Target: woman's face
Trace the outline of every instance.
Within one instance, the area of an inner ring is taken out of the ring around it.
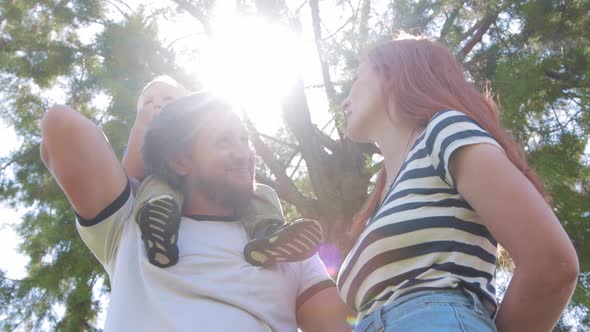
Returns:
[[[372,141],[371,129],[380,121],[387,121],[386,113],[387,111],[387,99],[383,92],[381,81],[372,65],[365,59],[357,69],[354,81],[348,96],[344,101],[342,105],[347,121],[347,134],[352,140],[360,142],[368,142]]]

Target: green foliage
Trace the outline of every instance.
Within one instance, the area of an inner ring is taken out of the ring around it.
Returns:
[[[116,20],[104,1],[93,0],[51,1],[8,0],[0,3],[0,116],[14,128],[23,144],[11,155],[0,159],[0,200],[15,207],[30,209],[18,226],[22,252],[30,258],[25,279],[11,280],[0,270],[0,328],[11,331],[18,326],[26,330],[94,331],[99,307],[98,294],[109,290],[104,270],[80,240],[74,225],[74,215],[65,197],[40,160],[38,120],[56,98],[48,91],[63,90],[68,104],[93,120],[103,129],[116,151],[121,152],[134,118],[137,94],[143,85],[155,75],[165,73],[176,77],[189,87],[196,86],[175,64],[175,54],[158,40],[158,26],[151,13],[141,9]],[[536,168],[553,199],[554,209],[574,243],[583,273],[571,305],[577,320],[590,325],[590,156],[586,153],[590,136],[590,15],[590,2],[581,0],[559,1],[474,0],[412,1],[392,0],[369,12],[364,23],[362,8],[350,7],[352,17],[347,25],[340,26],[349,18],[344,18],[323,35],[322,45],[335,87],[334,106],[344,98],[350,86],[351,70],[357,66],[359,50],[402,30],[423,34],[439,40],[455,51],[467,69],[468,76],[478,83],[489,82],[503,105],[502,120],[513,136],[525,147],[532,165]],[[283,164],[299,190],[310,198],[317,198],[305,161],[297,168],[299,157],[290,146],[299,144],[288,131],[280,131],[269,145],[279,162]],[[239,1],[240,10],[247,13],[258,10],[261,15],[274,20],[297,20],[308,8],[291,10],[290,1]],[[350,2],[338,1],[336,5],[320,2],[320,15],[323,19],[331,14],[328,10],[348,11]],[[215,1],[192,1],[206,14]],[[486,22],[491,22],[480,40],[468,45]],[[285,212],[290,218],[300,215],[289,203]],[[374,165],[373,158],[363,158],[367,173]],[[273,179],[271,173],[261,164],[261,175]],[[160,9],[162,13],[172,13],[177,7]],[[567,330],[567,323],[562,321],[558,329]],[[333,107],[329,111],[337,116],[339,112]],[[359,201],[347,205],[359,207]]]
[[[97,292],[91,290],[107,277],[102,267],[82,242],[76,231],[73,212],[61,190],[40,160],[38,123],[53,98],[44,91],[59,85],[69,94],[67,102],[101,126],[116,151],[122,151],[135,114],[136,100],[140,88],[155,75],[163,73],[175,74],[173,54],[163,48],[155,38],[157,31],[155,24],[147,22],[142,12],[121,22],[108,21],[100,1],[75,1],[66,6],[49,1],[41,2],[14,1],[2,3],[0,14],[1,33],[0,44],[9,46],[0,48],[0,75],[4,84],[1,91],[0,115],[11,124],[23,142],[22,146],[10,156],[0,160],[0,165],[11,163],[10,171],[0,176],[0,199],[18,208],[29,207],[30,211],[18,226],[17,231],[22,239],[20,250],[31,259],[27,267],[27,275],[23,280],[13,281],[0,274],[0,312],[2,329],[12,330],[17,326],[29,330],[89,331],[96,330],[95,321],[100,309]],[[81,43],[80,32],[90,27],[90,22],[100,22],[101,27],[96,39],[87,44]],[[102,95],[108,105],[100,105],[95,98]],[[109,291],[107,287],[99,292]]]

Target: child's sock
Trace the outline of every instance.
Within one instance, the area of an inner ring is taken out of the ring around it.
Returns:
[[[252,265],[266,267],[278,262],[294,262],[304,260],[312,256],[317,252],[317,248],[322,240],[322,229],[318,221],[306,219],[299,219],[289,223],[285,223],[281,221],[271,221],[261,224],[256,231],[254,239],[247,244],[244,250],[245,259]]]
[[[167,194],[164,194],[153,197],[145,202],[138,212],[137,217],[143,240],[146,248],[148,259],[153,265],[163,268],[175,265],[178,261],[179,256],[179,252],[177,244],[178,238],[178,233],[181,217],[180,208],[172,196]]]

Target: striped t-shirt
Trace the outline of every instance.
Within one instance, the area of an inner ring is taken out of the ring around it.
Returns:
[[[341,267],[338,278],[338,288],[344,301],[358,311],[360,319],[403,295],[422,290],[467,288],[496,306],[494,272],[495,268],[497,243],[485,226],[479,223],[476,213],[457,191],[452,176],[449,171],[449,160],[454,151],[463,146],[482,143],[495,145],[501,148],[497,141],[468,116],[455,110],[444,110],[435,114],[408,153],[383,202],[376,210]]]

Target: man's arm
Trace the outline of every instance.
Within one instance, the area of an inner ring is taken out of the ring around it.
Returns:
[[[352,327],[347,321],[347,317],[356,317],[356,313],[344,303],[340,298],[335,287],[328,287],[317,292],[304,302],[297,310],[297,319],[299,327],[306,332],[316,332],[351,331]]]
[[[42,159],[57,181],[68,198],[75,211],[84,219],[93,219],[122,193],[127,184],[127,177],[104,135],[94,123],[68,106],[53,106],[43,117],[41,123],[42,140],[41,145],[41,155]]]

